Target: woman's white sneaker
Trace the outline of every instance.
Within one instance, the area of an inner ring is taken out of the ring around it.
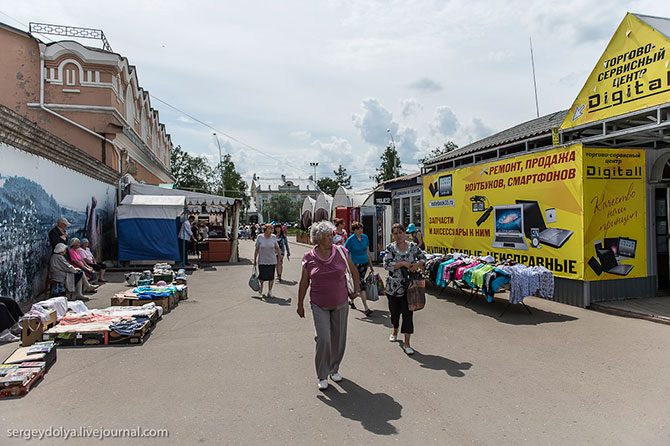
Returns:
[[[335,374],[331,374],[330,377],[334,382],[338,382],[342,381],[343,377],[338,373],[333,373]]]
[[[326,390],[328,387],[328,382],[325,378],[324,380],[319,380],[318,382],[318,386],[319,390]]]

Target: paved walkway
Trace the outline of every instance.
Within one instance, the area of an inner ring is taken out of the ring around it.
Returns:
[[[428,297],[427,308],[416,314],[415,356],[407,357],[398,344],[388,342],[389,318],[384,300],[371,304],[375,312],[370,319],[359,312],[350,312],[347,350],[341,371],[346,380],[324,392],[317,391],[313,360],[313,327],[310,315],[300,320],[294,310],[303,246],[292,245],[293,256],[284,275],[288,282],[276,285],[274,300],[255,299],[247,286],[251,263],[213,266],[190,275],[190,299],[164,318],[143,346],[59,348],[57,362],[41,384],[23,399],[0,401],[0,445],[24,444],[23,440],[7,439],[8,429],[80,428],[168,428],[169,439],[106,440],[103,444],[147,444],[340,445],[344,444],[535,445],[619,445],[638,444],[657,445],[670,444],[670,354],[669,327],[641,320],[622,318],[533,298],[526,300],[534,315],[514,306],[500,319],[505,303],[474,299],[465,306],[466,296],[448,293]],[[113,283],[103,286],[91,306],[107,306],[110,295],[124,285]],[[38,444],[94,445],[91,439],[71,439],[66,442],[49,439]],[[253,243],[241,241],[240,257],[250,259]],[[0,346],[0,358],[5,358],[15,345]]]
[[[636,299],[630,299],[619,301],[598,303],[591,305],[593,309],[617,315],[629,317],[633,317],[670,325],[670,296]]]

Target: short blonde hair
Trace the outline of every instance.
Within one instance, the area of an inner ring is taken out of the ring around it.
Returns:
[[[327,220],[324,220],[317,223],[312,224],[310,231],[310,238],[312,244],[317,244],[319,239],[325,235],[332,235],[335,229],[335,226]]]

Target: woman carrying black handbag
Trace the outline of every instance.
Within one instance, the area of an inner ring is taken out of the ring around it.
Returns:
[[[408,309],[407,292],[413,276],[423,267],[426,259],[425,255],[415,243],[407,241],[405,229],[403,225],[397,223],[392,226],[392,234],[394,241],[386,247],[386,252],[383,263],[384,267],[389,273],[386,285],[386,293],[389,303],[389,310],[393,327],[393,331],[388,340],[392,342],[397,341],[399,327],[404,336],[403,348],[406,354],[411,355],[415,351],[411,348],[410,341],[411,334],[414,332],[413,313]],[[402,324],[400,327],[400,319],[402,315]]]

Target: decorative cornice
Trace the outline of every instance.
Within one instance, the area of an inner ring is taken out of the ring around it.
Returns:
[[[23,116],[0,104],[0,141],[13,147],[42,157],[94,179],[116,186],[118,185],[119,174],[113,169],[95,158],[47,131]]]
[[[148,145],[144,143],[134,129],[130,127],[125,119],[116,108],[109,106],[79,105],[71,104],[51,104],[44,104],[48,108],[55,111],[70,111],[111,114],[123,125],[123,133],[138,150],[133,150],[129,147],[124,147],[132,152],[135,158],[141,158],[145,162],[142,166],[155,175],[166,182],[174,180],[168,167],[164,165]],[[27,103],[28,107],[39,109],[40,107],[39,103]]]

